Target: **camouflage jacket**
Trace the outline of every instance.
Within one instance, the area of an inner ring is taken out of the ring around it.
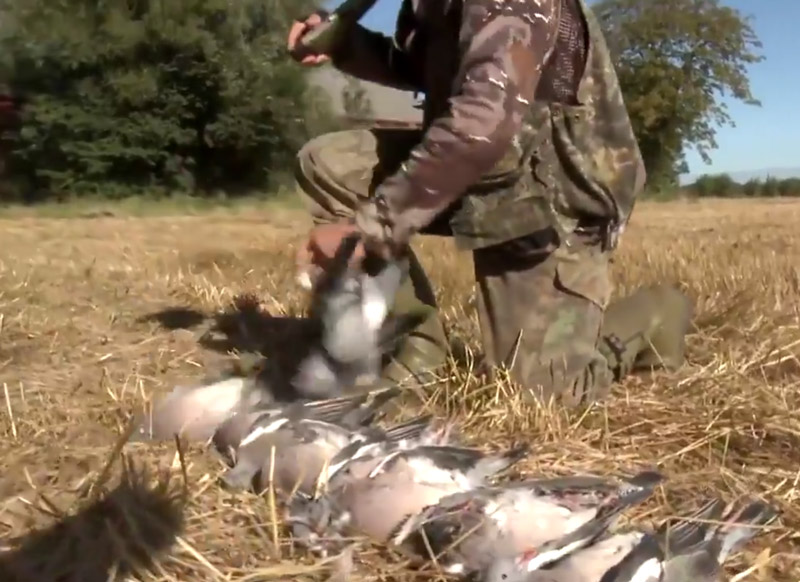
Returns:
[[[562,234],[580,226],[580,221],[601,225],[612,232],[625,223],[644,184],[644,169],[608,50],[598,24],[584,0],[403,0],[393,39],[357,26],[347,45],[332,56],[336,68],[365,80],[425,94],[423,137],[400,170],[380,184],[373,197],[356,210],[356,223],[375,242],[402,243],[457,201],[457,209],[449,223],[458,245],[466,250],[488,246],[554,227]],[[575,97],[571,103],[543,96],[538,83],[549,67],[560,66],[552,59],[567,4],[580,13],[586,46],[585,67],[577,73]]]

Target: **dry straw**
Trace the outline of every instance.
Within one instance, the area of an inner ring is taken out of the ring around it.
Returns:
[[[4,402],[0,409],[0,580],[137,581],[396,580],[439,580],[435,565],[415,572],[404,558],[365,543],[355,546],[352,574],[345,559],[316,560],[290,547],[280,520],[280,504],[267,495],[232,494],[217,485],[221,464],[199,446],[115,447],[132,411],[173,385],[212,373],[230,360],[227,350],[264,349],[274,363],[290,357],[305,332],[291,317],[302,310],[303,296],[294,283],[292,248],[307,226],[289,210],[280,216],[255,212],[235,216],[222,214],[195,217],[59,219],[20,217],[0,224],[0,374]],[[426,411],[458,418],[462,432],[474,443],[500,445],[527,438],[534,452],[519,468],[524,474],[628,473],[655,465],[670,478],[650,501],[625,517],[637,525],[650,525],[667,516],[687,514],[711,494],[730,500],[753,494],[778,505],[784,516],[725,567],[738,580],[800,581],[798,545],[800,522],[800,383],[798,297],[800,290],[800,203],[719,201],[699,203],[640,204],[612,267],[618,295],[650,282],[667,281],[684,287],[696,303],[695,329],[689,339],[689,362],[679,373],[635,376],[618,385],[605,405],[572,412],[523,404],[508,381],[488,382],[478,375],[480,343],[474,316],[470,257],[455,254],[448,243],[424,239],[418,247],[435,284],[456,352],[441,381],[428,387],[420,400],[411,397],[399,415],[406,417]],[[251,301],[238,301],[239,314],[210,320],[209,315],[228,308],[244,293]]]

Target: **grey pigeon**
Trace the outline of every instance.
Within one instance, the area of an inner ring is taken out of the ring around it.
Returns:
[[[359,241],[356,235],[344,239],[323,276],[314,287],[310,316],[319,326],[319,342],[300,363],[291,384],[300,397],[315,399],[336,397],[350,389],[373,385],[378,381],[384,355],[389,349],[391,341],[403,330],[404,321],[387,319],[397,291],[408,274],[402,262],[381,262],[375,266],[369,262],[371,273],[348,265]],[[411,321],[406,327],[414,327]],[[406,317],[414,319],[413,314]]]
[[[771,524],[779,515],[776,509],[761,501],[754,500],[734,505],[724,510],[720,500],[707,505],[695,514],[694,518],[717,523],[705,523],[685,521],[676,526],[667,522],[653,535],[647,534],[625,559],[603,577],[603,582],[690,582],[715,582],[721,579],[722,566],[729,556],[739,551],[759,533],[761,527]]]
[[[407,273],[399,261],[386,263],[373,274],[354,270],[347,265],[358,241],[353,237],[343,242],[329,270],[315,289],[310,319],[318,326],[318,344],[312,346],[307,356],[301,360],[289,386],[280,385],[260,374],[242,377],[236,376],[196,386],[179,386],[155,404],[151,413],[140,418],[131,441],[172,439],[177,433],[191,441],[204,441],[210,439],[218,427],[233,414],[267,406],[281,400],[316,400],[340,397],[351,388],[376,383],[388,344],[416,322],[414,313],[401,321],[387,320],[387,315],[395,294]]]
[[[342,540],[342,531],[348,518],[347,513],[339,512],[338,517],[334,511],[334,504],[329,496],[318,497],[300,489],[288,501],[284,513],[284,521],[290,525],[295,541],[303,545],[308,549],[326,556],[334,540]],[[453,423],[447,422],[438,426],[428,425],[422,433],[411,435],[369,427],[354,433],[349,444],[330,459],[327,474],[324,480],[327,489],[327,479],[338,473],[340,469],[356,459],[379,456],[383,458],[395,451],[423,446],[445,447],[450,443],[454,428]],[[338,481],[334,481],[334,488],[346,478],[343,472]],[[395,429],[416,423],[414,419],[409,423],[400,424]],[[322,544],[320,540],[324,534],[326,543]]]
[[[224,474],[222,479],[229,488],[242,488],[253,487],[257,493],[269,488],[270,468],[273,472],[272,482],[276,489],[289,494],[299,491],[304,494],[312,494],[327,481],[326,467],[334,456],[354,440],[370,438],[370,434],[377,433],[382,438],[406,447],[427,437],[431,417],[421,416],[386,430],[375,427],[366,427],[354,432],[350,429],[325,419],[297,419],[284,422],[269,419],[255,424],[252,433],[243,439],[236,454],[236,465]],[[271,463],[273,446],[275,463]]]
[[[542,568],[537,547],[530,549],[515,557],[501,557],[481,574],[479,582],[718,582],[721,578],[722,565],[730,555],[738,551],[759,532],[758,526],[768,525],[779,516],[775,509],[760,501],[750,501],[732,507],[725,512],[725,502],[714,500],[701,507],[692,517],[677,524],[666,522],[654,534],[638,531],[606,535],[594,543]]]
[[[391,459],[393,454],[398,451],[426,446],[443,447],[455,447],[457,451],[462,448],[453,440],[455,427],[452,422],[445,422],[429,429],[412,440],[406,439],[388,439],[382,431],[370,428],[363,430],[332,458],[327,473],[327,480],[329,480],[347,465],[353,463],[356,459],[373,458]]]
[[[309,503],[297,502],[288,519],[305,527],[306,531],[313,528],[308,519],[304,517],[304,505],[312,504],[318,506],[307,511],[327,517],[316,523],[315,535],[319,536],[352,531],[385,543],[404,521],[446,496],[486,485],[491,477],[515,464],[529,453],[528,446],[514,447],[499,454],[493,454],[465,447],[424,445],[408,449],[397,449],[388,454],[361,457],[346,463],[330,477],[325,494]]]
[[[347,237],[340,246],[329,268],[314,289],[310,320],[318,327],[317,342],[300,362],[288,386],[261,373],[242,377],[237,376],[197,386],[179,386],[155,405],[151,413],[141,418],[131,440],[135,441],[172,439],[176,433],[189,440],[209,440],[220,424],[232,415],[243,411],[247,412],[281,401],[330,399],[342,396],[352,388],[373,386],[378,379],[383,357],[397,338],[413,328],[426,314],[407,314],[400,318],[387,317],[396,292],[407,275],[403,262],[365,261],[367,269],[355,269],[348,264],[358,242],[358,237]]]
[[[219,454],[230,464],[234,464],[234,458],[243,439],[249,435],[260,425],[262,431],[266,423],[283,418],[292,420],[309,419],[328,420],[353,431],[369,426],[376,422],[380,410],[389,401],[398,396],[401,392],[397,387],[379,391],[324,400],[273,404],[249,407],[244,402],[236,408],[224,422],[219,425],[213,436],[213,444]]]
[[[190,441],[206,441],[210,439],[219,426],[237,409],[248,409],[266,406],[274,402],[271,392],[255,377],[230,377],[219,381],[195,386],[177,386],[167,396],[155,403],[151,412],[139,416],[138,423],[130,439],[131,442],[144,441],[158,441],[171,439],[178,435]]]
[[[391,544],[423,558],[429,558],[432,550],[438,563],[452,574],[470,574],[484,569],[500,556],[515,556],[531,546],[539,550],[539,560],[552,560],[590,543],[606,530],[624,510],[647,499],[663,478],[658,472],[644,471],[629,479],[614,479],[586,476],[528,480],[491,487],[480,487],[446,497],[410,518],[393,533]]]

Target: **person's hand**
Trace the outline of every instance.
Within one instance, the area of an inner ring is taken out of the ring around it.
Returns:
[[[304,46],[301,51],[297,45],[302,36],[320,24],[326,12],[316,12],[309,16],[303,21],[294,21],[290,29],[288,36],[287,47],[289,52],[295,60],[306,66],[315,66],[323,64],[330,60],[330,56],[326,54],[321,54],[310,52]]]
[[[322,271],[326,270],[337,251],[343,240],[350,235],[358,232],[358,227],[348,222],[339,222],[337,223],[325,224],[314,227],[309,233],[307,240],[299,249],[296,258],[298,280],[302,286],[308,288],[312,287]],[[351,265],[358,265],[365,255],[363,243],[359,242],[351,258]]]

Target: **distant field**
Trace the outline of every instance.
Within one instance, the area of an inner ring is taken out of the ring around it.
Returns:
[[[128,451],[140,483],[94,499],[120,482],[119,463],[111,467],[108,484],[101,474],[128,415],[153,395],[215,373],[233,357],[226,352],[263,340],[265,349],[292,348],[291,317],[301,313],[305,299],[293,281],[293,253],[310,223],[297,209],[258,204],[217,211],[198,209],[193,216],[159,216],[159,212],[107,208],[103,211],[0,212],[0,421],[2,472],[0,483],[0,580],[28,580],[247,581],[324,579],[312,560],[274,547],[270,506],[265,498],[224,492],[214,482],[222,466],[199,446],[186,451],[189,498],[180,514],[173,499],[152,489],[149,475],[162,468],[172,477],[167,491],[177,497],[184,480],[172,445]],[[796,582],[800,579],[800,354],[800,201],[724,201],[640,203],[613,265],[618,295],[644,284],[669,280],[682,286],[696,302],[695,330],[689,339],[689,364],[679,373],[632,377],[617,387],[608,403],[582,415],[523,407],[505,385],[487,386],[456,362],[428,405],[439,412],[459,415],[476,444],[530,438],[536,452],[524,466],[525,472],[551,474],[589,471],[604,474],[625,473],[656,464],[670,479],[633,517],[640,524],[692,510],[705,495],[719,493],[729,500],[745,494],[762,495],[783,509],[783,521],[728,564],[730,575],[758,565],[748,579]],[[476,319],[469,302],[473,292],[469,256],[456,253],[448,241],[419,240],[421,255],[437,288],[447,328],[475,352],[480,352]],[[218,330],[214,341],[200,338],[216,312],[230,309],[236,295],[253,293],[273,319],[240,318],[241,325]],[[354,580],[414,579],[397,559],[370,548],[359,553]],[[176,542],[168,532],[181,529]]]

